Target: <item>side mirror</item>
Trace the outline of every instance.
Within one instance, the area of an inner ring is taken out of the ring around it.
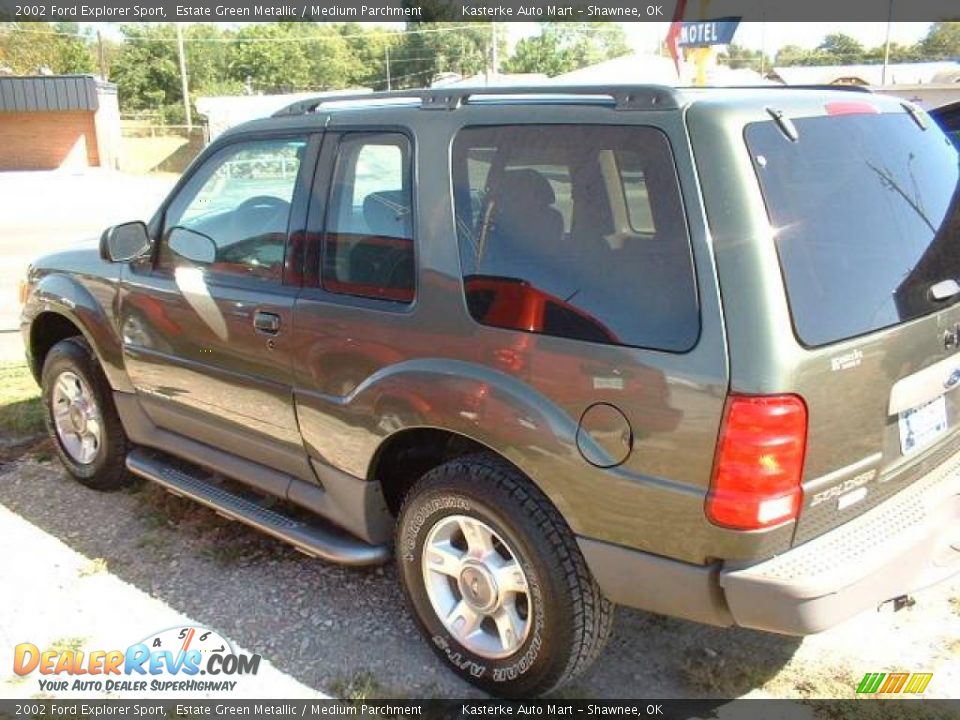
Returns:
[[[100,240],[100,254],[103,259],[109,262],[127,262],[136,258],[150,247],[150,240],[146,225],[140,221],[136,221],[113,226],[104,231]]]
[[[209,264],[214,262],[216,258],[217,247],[213,239],[206,235],[180,226],[176,226],[170,230],[167,236],[167,247],[179,256],[193,262],[200,264]]]

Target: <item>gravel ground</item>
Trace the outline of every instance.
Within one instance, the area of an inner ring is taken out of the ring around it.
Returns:
[[[405,612],[393,568],[347,569],[307,558],[287,546],[144,482],[118,494],[98,494],[71,481],[41,444],[26,458],[10,460],[0,468],[0,685],[0,697],[22,697],[37,694],[36,680],[7,677],[15,642],[53,643],[66,637],[86,648],[124,646],[152,631],[189,621],[216,630],[270,664],[255,686],[261,696],[282,697],[314,693],[374,697],[475,697],[479,694],[449,673],[429,650]],[[612,641],[593,669],[561,694],[570,697],[849,697],[865,672],[901,670],[934,672],[927,696],[960,698],[960,580],[919,595],[917,606],[897,613],[867,613],[827,633],[802,640],[743,630],[713,628],[619,608]]]

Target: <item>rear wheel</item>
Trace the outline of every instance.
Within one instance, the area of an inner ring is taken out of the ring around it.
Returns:
[[[570,529],[548,499],[515,468],[494,455],[480,454],[453,460],[427,473],[408,494],[399,521],[397,547],[399,569],[409,605],[434,650],[459,676],[493,694],[516,697],[543,694],[567,682],[588,667],[600,652],[610,631],[613,609],[592,579]]]
[[[63,340],[52,347],[45,358],[41,380],[47,430],[60,460],[73,477],[83,484],[98,490],[115,490],[129,485],[133,480],[125,466],[128,442],[113,403],[109,384],[85,340],[76,337]]]

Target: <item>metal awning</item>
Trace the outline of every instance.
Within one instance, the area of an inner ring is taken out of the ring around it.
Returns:
[[[88,111],[95,112],[99,107],[99,103],[96,78],[86,75],[56,75],[52,76],[0,76],[0,112],[79,111]]]

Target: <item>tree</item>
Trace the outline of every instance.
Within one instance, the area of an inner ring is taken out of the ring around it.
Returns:
[[[236,42],[234,46],[229,71],[233,80],[250,81],[255,91],[267,93],[289,92],[309,87],[311,83],[311,65],[307,43],[296,41],[297,30],[292,23],[263,24],[245,25],[235,35]]]
[[[810,55],[810,51],[796,45],[783,45],[777,52],[775,58],[775,64],[779,66],[788,66],[806,64],[805,61]]]
[[[630,53],[630,49],[622,26],[614,23],[602,23],[571,22],[567,23],[542,23],[538,35],[520,41],[505,66],[508,72],[537,72],[553,76],[591,65]]]
[[[7,22],[0,24],[0,66],[7,66],[16,74],[31,75],[47,69],[56,74],[80,74],[94,72],[94,65],[89,35],[80,34],[77,23]]]
[[[162,112],[172,121],[182,122],[182,109],[177,109],[182,102],[175,29],[172,24],[122,25],[121,31],[124,36],[123,47],[111,66],[110,79],[117,84],[121,110],[128,111],[148,110]]]
[[[732,69],[748,68],[759,72],[761,67],[762,52],[759,50],[754,50],[735,44],[730,44],[725,51],[718,54],[718,60]]]
[[[817,48],[817,53],[828,56],[823,64],[854,64],[863,62],[865,50],[862,44],[852,36],[842,33],[832,33],[827,35]]]
[[[328,24],[288,22],[246,25],[236,33],[236,42],[229,68],[230,77],[237,82],[249,82],[255,92],[278,93],[305,90],[322,90],[348,87],[363,71],[361,62],[338,27]]]
[[[473,23],[468,26],[461,24],[412,22],[407,24],[408,33],[403,35],[398,45],[396,59],[391,53],[391,68],[395,87],[405,88],[429,86],[439,74],[449,72],[456,73],[465,77],[480,73],[488,67],[492,37],[492,26],[488,23]]]
[[[960,59],[960,22],[936,22],[931,24],[927,34],[919,43],[921,50],[928,60],[941,59],[945,60]]]
[[[349,86],[368,87],[378,90],[387,89],[387,56],[389,51],[391,62],[390,75],[398,75],[398,69],[394,67],[401,41],[400,33],[375,26],[368,30],[368,25],[357,23],[346,23],[339,26],[339,30],[345,39],[351,55],[357,62],[357,69],[349,80]]]

